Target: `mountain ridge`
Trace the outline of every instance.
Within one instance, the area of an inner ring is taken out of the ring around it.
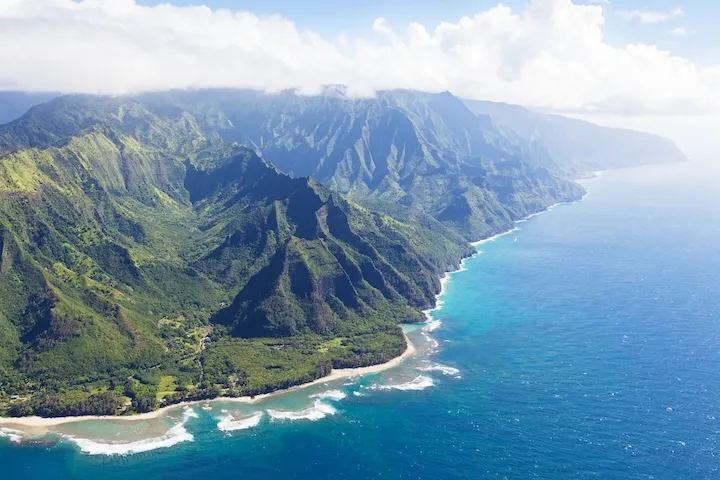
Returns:
[[[474,241],[509,227],[512,221],[539,210],[559,200],[574,200],[583,194],[580,187],[554,173],[554,163],[542,147],[529,144],[511,132],[498,130],[492,121],[478,118],[450,93],[434,94],[406,91],[379,92],[375,98],[348,99],[335,96],[301,97],[288,92],[270,95],[255,91],[233,90],[203,90],[199,91],[173,91],[160,94],[145,94],[138,97],[151,112],[185,111],[202,120],[222,139],[249,146],[290,176],[311,176],[330,188],[362,202],[368,200],[398,203],[423,211],[445,222],[468,239]],[[502,221],[489,229],[475,221],[482,211],[502,212]],[[533,198],[519,199],[508,212],[497,196],[511,197],[518,188]]]
[[[440,277],[474,251],[468,242],[508,230],[514,221],[555,203],[579,199],[585,192],[542,144],[524,138],[489,117],[475,115],[455,96],[404,91],[383,92],[375,99],[312,97],[217,89],[107,97],[70,94],[33,107],[22,117],[0,127],[0,349],[0,406],[13,414],[69,414],[130,403],[133,411],[152,409],[158,404],[220,395],[253,395],[305,382],[326,374],[331,367],[364,366],[389,360],[403,351],[406,343],[397,324],[421,321],[440,288]],[[157,391],[167,381],[176,386],[172,391]]]
[[[38,380],[44,385],[23,405],[46,414],[63,394],[57,414],[86,410],[85,403],[71,402],[84,388],[116,382],[115,394],[131,397],[135,410],[154,405],[143,380],[131,376],[158,365],[191,389],[172,393],[170,400],[217,394],[219,383],[237,395],[268,391],[322,376],[329,366],[359,366],[387,361],[405,349],[398,322],[421,320],[421,309],[431,305],[442,273],[472,251],[464,240],[422,213],[406,214],[405,223],[366,210],[325,189],[312,179],[287,177],[249,150],[202,136],[192,122],[173,122],[156,118],[132,102],[120,110],[133,114],[119,116],[115,105],[86,117],[99,119],[70,132],[23,127],[29,134],[18,139],[11,134],[32,115],[4,130],[5,152],[0,161],[0,230],[3,242],[0,278],[5,296],[0,299],[0,331],[8,337],[0,351],[4,376],[0,388],[6,394],[27,394]],[[290,344],[286,366],[276,370],[262,365],[273,365],[271,344]],[[190,339],[210,329],[216,341],[198,351]],[[222,374],[226,362],[240,366],[243,376]],[[331,348],[320,347],[334,337],[342,339]],[[247,359],[253,350],[263,354]],[[200,367],[215,362],[218,368]]]
[[[524,137],[534,139],[547,147],[552,156],[561,163],[569,166],[568,174],[582,175],[593,171],[653,164],[687,161],[686,157],[673,141],[667,138],[645,132],[621,128],[600,126],[588,121],[554,114],[536,112],[521,106],[499,102],[492,102],[464,99],[463,102],[476,114],[492,117],[498,122],[517,132]]]

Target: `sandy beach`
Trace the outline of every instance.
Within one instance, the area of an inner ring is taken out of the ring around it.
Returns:
[[[414,353],[415,348],[405,333],[407,349],[399,356],[386,363],[365,367],[342,369],[333,369],[329,375],[307,383],[289,388],[251,397],[220,397],[213,399],[179,403],[167,406],[147,413],[122,416],[84,416],[45,418],[35,416],[14,418],[0,418],[0,426],[17,427],[23,427],[33,429],[42,429],[69,423],[97,420],[130,421],[136,421],[152,419],[163,416],[170,410],[182,408],[189,405],[194,405],[217,401],[224,401],[253,404],[271,397],[329,382],[344,378],[357,377],[377,373],[397,366]]]
[[[219,397],[214,399],[185,402],[166,406],[147,413],[122,416],[84,416],[45,418],[34,416],[30,417],[10,418],[0,417],[0,426],[16,427],[37,430],[70,423],[95,420],[136,421],[159,418],[171,410],[182,408],[189,405],[194,405],[217,401],[221,401],[253,404],[271,397],[329,382],[344,378],[357,377],[377,373],[394,367],[400,364],[415,352],[415,348],[406,334],[403,332],[407,345],[406,350],[399,356],[383,364],[357,368],[343,369],[333,369],[329,375],[307,383],[289,388],[251,397]],[[464,270],[464,264],[471,256],[462,260],[458,269],[447,273],[441,278],[441,290],[436,297],[438,304],[434,307],[424,311],[429,321],[433,321],[431,313],[441,308],[442,304],[439,300],[446,291],[447,284],[451,278],[452,274]],[[517,231],[517,226],[506,231],[470,244],[476,247]],[[540,212],[535,213],[515,223],[520,223],[530,218],[550,210],[559,204],[555,204]]]

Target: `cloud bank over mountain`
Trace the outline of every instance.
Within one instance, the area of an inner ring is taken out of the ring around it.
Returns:
[[[0,0],[0,90],[52,90],[80,92],[121,93],[173,88],[221,86],[262,88],[270,91],[295,87],[312,94],[325,84],[347,84],[351,95],[369,95],[377,89],[410,88],[431,91],[449,90],[460,96],[510,102],[546,109],[619,115],[697,115],[720,112],[720,66],[704,67],[650,44],[610,45],[603,34],[606,13],[602,4],[578,5],[569,0],[532,0],[521,10],[501,5],[458,19],[449,19],[433,27],[412,23],[398,32],[379,17],[364,36],[326,38],[315,32],[301,29],[290,20],[276,16],[258,16],[249,12],[167,4],[151,7],[138,5],[134,0]]]

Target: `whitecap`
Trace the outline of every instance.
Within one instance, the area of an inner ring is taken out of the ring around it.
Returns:
[[[257,412],[249,416],[238,419],[236,419],[231,415],[224,417],[217,425],[218,429],[224,432],[249,429],[258,426],[264,414],[263,412]]]
[[[105,443],[88,439],[65,435],[63,437],[77,445],[83,453],[91,455],[127,455],[140,453],[162,448],[168,448],[180,443],[194,440],[193,435],[188,432],[184,427],[184,423],[180,423],[169,429],[167,433],[160,437],[150,438],[128,443]]]
[[[193,435],[186,430],[185,425],[191,418],[199,418],[199,416],[190,406],[184,406],[182,420],[171,428],[163,435],[159,437],[148,438],[133,442],[120,443],[104,442],[82,438],[70,435],[63,435],[64,438],[76,444],[82,452],[91,455],[106,455],[110,456],[135,454],[163,448],[168,448],[177,444],[194,440]]]
[[[439,348],[439,342],[430,335],[430,333],[438,329],[442,326],[442,322],[440,320],[436,320],[429,317],[429,319],[426,323],[421,330],[421,334],[423,335],[430,345],[428,349],[428,353],[432,353],[436,352]]]
[[[411,381],[399,384],[379,385],[374,385],[368,388],[375,390],[391,390],[414,391],[424,390],[434,385],[432,378],[421,375]]]
[[[363,397],[368,396],[367,394],[359,391],[354,391],[353,394],[354,396],[359,397]]]
[[[432,372],[439,372],[447,376],[452,376],[459,377],[460,371],[456,368],[444,365],[438,363],[436,364],[424,367],[420,367],[417,369],[421,371]]]
[[[343,399],[347,397],[347,396],[343,391],[335,389],[336,390],[330,390],[316,394],[310,395],[310,398],[314,398],[331,400],[338,401]]]
[[[274,410],[268,409],[267,412],[273,420],[289,420],[293,421],[298,420],[305,420],[316,421],[324,418],[327,416],[336,414],[337,410],[333,407],[318,400],[312,406],[299,411]]]
[[[442,322],[439,320],[434,319],[429,321],[422,327],[422,332],[426,334],[430,333],[436,330],[442,326]]]
[[[482,240],[470,243],[476,247],[486,243],[491,242],[499,238],[510,234],[520,229],[516,227],[502,233],[497,234]],[[521,223],[536,215],[543,212],[537,212],[539,213],[530,215],[524,219],[514,223]]]
[[[194,418],[199,418],[199,415],[193,409],[188,406],[185,406],[183,412],[183,423],[187,422],[189,419]]]
[[[18,443],[22,441],[23,432],[16,430],[8,428],[0,428],[0,437],[4,438],[8,438],[11,442]]]
[[[209,404],[205,404],[200,408],[205,411],[211,411],[212,409],[212,408]]]

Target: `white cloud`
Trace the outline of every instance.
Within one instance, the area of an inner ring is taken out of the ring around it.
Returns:
[[[432,29],[414,22],[401,31],[394,30],[382,19],[376,20],[365,37],[329,39],[298,27],[286,18],[257,16],[247,12],[166,5],[151,7],[139,6],[132,0],[0,0],[0,88],[115,93],[156,89],[214,86],[250,87],[274,90],[296,86],[307,92],[317,92],[322,84],[345,84],[354,94],[367,94],[382,88],[411,88],[433,91],[449,90],[463,96],[519,103],[540,108],[585,112],[606,112],[626,115],[649,114],[699,114],[720,109],[720,67],[705,68],[648,44],[611,45],[603,40],[604,14],[601,5],[574,5],[571,0],[531,0],[524,9],[516,11],[501,5],[458,20],[444,21]]]
[[[686,28],[682,27],[677,27],[668,31],[668,34],[674,36],[687,36],[689,33]]]
[[[653,24],[665,22],[674,18],[681,17],[684,15],[684,10],[678,7],[668,11],[640,10],[621,10],[616,13],[622,18],[629,21],[635,20],[647,24]]]

